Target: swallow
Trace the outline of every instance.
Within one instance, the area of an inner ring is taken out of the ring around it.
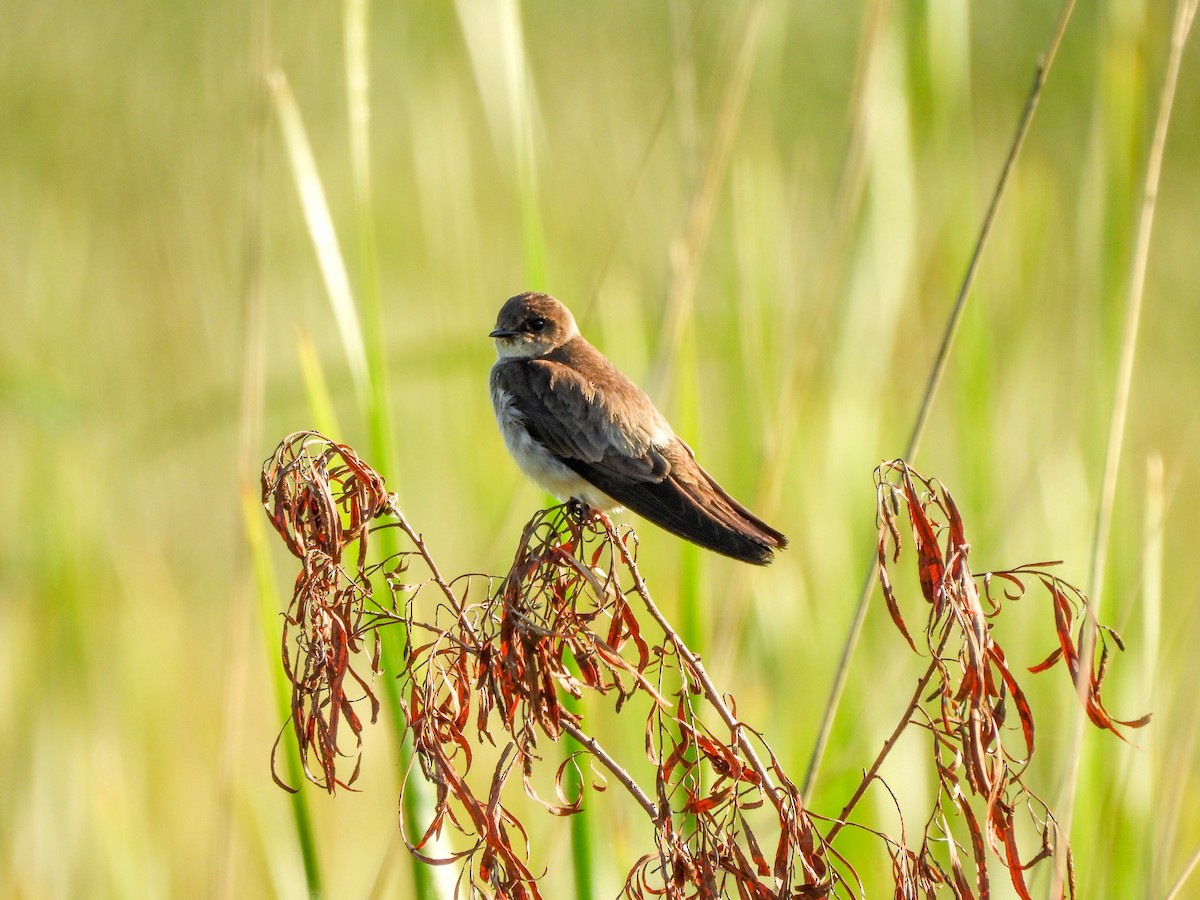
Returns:
[[[560,500],[574,500],[604,513],[625,507],[667,531],[707,549],[744,562],[765,565],[772,561],[775,550],[787,547],[787,538],[744,507],[698,464],[692,450],[675,433],[649,397],[582,336],[569,309],[546,293],[526,292],[508,299],[500,310],[491,334],[499,356],[490,373],[490,392],[495,414],[508,450],[526,475]]]

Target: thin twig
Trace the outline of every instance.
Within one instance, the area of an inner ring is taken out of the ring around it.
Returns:
[[[432,576],[433,581],[446,598],[454,612],[463,621],[468,633],[474,635],[465,616],[463,606],[453,589],[444,578],[428,550],[422,536],[413,529],[401,511],[394,494],[389,494],[387,502],[387,512],[393,516],[397,524],[414,544]]]
[[[617,546],[623,562],[634,579],[634,588],[650,614],[670,641],[676,652],[694,672],[701,685],[706,699],[718,713],[761,781],[762,788],[777,809],[783,809],[784,798],[758,754],[741,723],[736,718],[711,680],[697,656],[690,650],[655,604],[630,553],[605,516],[601,520],[610,537]]]
[[[655,825],[660,825],[662,814],[658,807],[648,796],[625,769],[619,765],[613,757],[609,755],[597,741],[568,720],[562,719],[562,729],[609,770],[642,807]]]
[[[1043,60],[1039,61],[1017,130],[990,201],[966,272],[958,292],[940,344],[904,457],[909,462],[915,459],[935,398],[946,368],[950,351],[989,236],[1020,152],[1030,127],[1048,74],[1056,55],[1075,4],[1074,0],[1067,0]],[[802,794],[806,799],[812,793],[848,676],[850,663],[859,640],[877,575],[873,554],[862,585],[851,627],[844,646],[818,735],[807,770]]]
[[[1189,861],[1173,886],[1165,896],[1165,900],[1174,900],[1181,896],[1181,892],[1186,883],[1200,864],[1200,848],[1197,849]]]
[[[873,781],[883,763],[900,737],[908,727],[932,677],[938,671],[941,654],[952,632],[952,629],[946,629],[926,671],[918,681],[911,700],[896,727],[884,744],[873,763],[865,772],[856,790],[847,802],[825,838],[827,843],[832,844],[837,835],[846,824],[850,815]]]

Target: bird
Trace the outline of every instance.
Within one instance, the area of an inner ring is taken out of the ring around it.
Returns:
[[[711,551],[752,564],[765,565],[773,560],[775,551],[788,546],[786,537],[745,508],[699,465],[691,448],[679,438],[648,396],[581,335],[572,313],[561,303],[544,292],[525,292],[512,297],[502,305],[491,333],[499,357],[490,371],[490,395],[499,427],[509,451],[525,474],[561,501],[573,500],[601,513],[627,508],[667,531]]]

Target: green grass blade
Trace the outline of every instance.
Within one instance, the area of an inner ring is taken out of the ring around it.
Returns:
[[[243,522],[249,547],[265,654],[270,662],[271,681],[279,720],[288,724],[291,720],[291,688],[279,659],[279,632],[281,597],[274,578],[262,507],[257,497],[247,489],[242,495]],[[305,780],[296,746],[289,732],[280,740],[278,753],[283,757],[285,778],[296,792],[289,794],[296,833],[303,862],[307,889],[310,897],[321,896],[323,889],[307,795],[303,788]]]
[[[548,286],[544,231],[541,219],[535,137],[537,117],[536,104],[517,0],[504,0],[490,5],[456,0],[455,7],[459,23],[465,37],[471,64],[491,135],[505,170],[514,173],[519,197],[525,284],[528,289],[544,290]]]
[[[297,324],[297,352],[305,387],[305,394],[315,430],[327,435],[337,435],[341,433],[337,418],[336,409],[318,354],[306,329]]]
[[[1127,294],[1121,346],[1110,413],[1104,470],[1096,516],[1088,591],[1091,606],[1081,641],[1079,665],[1081,672],[1092,672],[1098,633],[1097,624],[1104,595],[1104,583],[1116,488],[1126,429],[1153,227],[1167,139],[1184,49],[1197,9],[1197,0],[1179,0],[1170,43],[1170,52],[1157,112],[1143,184],[1141,205],[1135,229],[1135,242]],[[1071,836],[1080,771],[1084,763],[1085,749],[1083,740],[1089,678],[1079,678],[1077,687],[1080,701],[1076,708],[1065,777],[1056,809],[1062,832]],[[1053,890],[1060,890],[1067,879],[1065,856],[1058,853]]]
[[[370,124],[369,6],[366,0],[346,0],[343,11],[348,121],[362,306],[367,335],[363,348],[366,357],[367,381],[358,398],[366,424],[372,462],[387,477],[389,490],[399,493],[401,487],[393,434],[382,303],[378,270],[377,238],[372,211],[372,178]],[[383,690],[399,758],[399,772],[407,772],[413,757],[403,712],[402,682],[392,674],[383,678]],[[401,812],[406,834],[416,836],[423,832],[431,815],[432,789],[422,778],[413,778],[402,795]],[[452,894],[452,885],[440,884],[433,868],[411,859],[411,889],[417,900],[427,900]],[[386,629],[382,634],[382,663],[386,674],[403,671],[405,636],[396,629]],[[401,550],[398,532],[386,528],[376,535],[377,548],[385,559]],[[378,596],[386,596],[387,586],[381,577],[372,584]],[[432,849],[435,854],[444,849],[436,838]]]
[[[915,459],[948,363],[949,355],[997,213],[1036,111],[1045,81],[1074,9],[1074,0],[1069,0],[1064,5],[1047,51],[1037,70],[1034,82],[984,217],[972,256],[944,329],[943,335],[903,457],[911,461]],[[873,556],[868,564],[849,633],[846,639],[806,774],[802,795],[811,796],[845,686],[851,660],[860,639],[869,603],[876,581],[876,564]]]
[[[362,329],[354,302],[350,282],[320,177],[299,109],[283,71],[274,68],[268,80],[301,204],[357,394],[364,405],[368,389],[368,369]]]

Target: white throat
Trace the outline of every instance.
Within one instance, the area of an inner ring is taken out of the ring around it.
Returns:
[[[531,358],[543,354],[548,349],[532,342],[522,340],[518,338],[504,338],[498,337],[493,339],[497,350],[498,359],[502,360]]]

